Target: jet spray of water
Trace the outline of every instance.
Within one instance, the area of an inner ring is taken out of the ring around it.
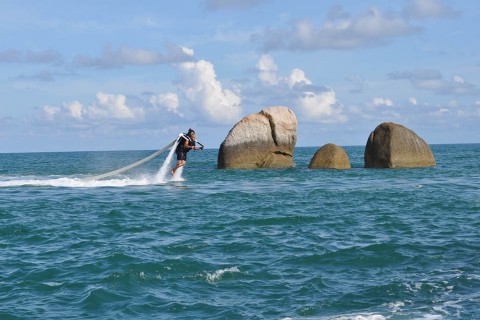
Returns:
[[[169,181],[169,178],[171,169],[171,165],[172,159],[175,153],[175,151],[180,139],[178,139],[177,139],[175,143],[170,150],[170,151],[162,166],[156,175],[154,179],[154,183],[165,183]],[[181,180],[182,168],[180,168],[177,172],[173,178],[175,180]],[[180,138],[181,134],[180,133],[179,138]]]
[[[170,177],[171,163],[177,147],[181,133],[175,142],[172,141],[169,145],[146,158],[136,162],[128,166],[103,174],[89,177],[84,179],[64,177],[64,178],[53,179],[48,177],[25,177],[25,180],[18,177],[13,177],[9,180],[8,177],[0,177],[0,188],[5,187],[11,187],[28,185],[37,186],[80,187],[80,188],[101,187],[118,187],[136,185],[162,184],[171,181],[183,181],[182,174],[182,168],[178,169],[174,177]],[[159,171],[154,176],[131,178],[126,177],[106,180],[104,178],[115,175],[119,173],[135,167],[151,159],[167,150],[169,146],[171,148],[168,155]]]

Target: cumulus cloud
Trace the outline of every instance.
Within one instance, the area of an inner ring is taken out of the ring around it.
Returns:
[[[337,102],[335,93],[332,91],[328,91],[320,93],[305,91],[299,99],[297,100],[299,107],[303,109],[307,116],[317,118],[321,116],[328,116],[332,115],[333,111],[332,106]]]
[[[263,83],[271,85],[276,85],[278,82],[277,75],[278,67],[275,63],[272,57],[269,55],[263,54],[257,63],[256,66],[258,73],[258,77]]]
[[[143,118],[144,113],[142,108],[131,108],[126,105],[126,96],[121,94],[116,95],[100,92],[96,94],[97,102],[90,106],[88,110],[89,115],[93,118],[103,118],[126,119],[139,119]]]
[[[98,92],[96,95],[96,100],[90,104],[85,106],[78,101],[76,101],[65,103],[60,107],[52,106],[45,106],[42,108],[43,118],[48,121],[65,120],[85,121],[108,120],[135,121],[141,120],[144,118],[145,112],[143,108],[139,107],[129,107],[126,103],[126,96],[121,94],[116,95],[102,92]]]
[[[441,72],[437,70],[426,69],[424,70],[419,70],[404,72],[392,72],[387,75],[388,79],[393,80],[408,80],[417,89],[426,90],[441,94],[449,95],[453,94],[460,95],[468,95],[479,94],[480,90],[473,84],[466,81],[463,77],[456,75],[450,81],[444,78]]]
[[[410,0],[405,8],[404,12],[407,17],[419,19],[435,18],[454,17],[459,13],[449,6],[444,3],[440,0]]]
[[[271,56],[267,54],[263,54],[260,58],[256,65],[257,75],[259,79],[263,84],[273,86],[278,85],[287,84],[289,88],[293,88],[296,84],[305,84],[309,85],[313,82],[307,78],[304,71],[298,68],[294,68],[291,72],[287,77],[281,77],[277,75],[278,67]]]
[[[347,117],[343,113],[343,108],[337,101],[335,92],[331,90],[327,91],[319,92],[304,91],[301,96],[296,100],[296,104],[302,113],[304,117],[310,121],[324,123],[342,123],[347,121]]]
[[[61,109],[59,107],[49,106],[44,106],[42,110],[44,117],[49,121],[53,121],[56,115],[61,112]]]
[[[260,82],[261,89],[256,88],[262,92],[255,91],[257,99],[262,95],[267,96],[266,105],[276,105],[281,104],[286,105],[298,110],[303,119],[310,122],[331,123],[345,122],[348,118],[343,114],[342,105],[336,100],[336,94],[332,89],[321,86],[317,86],[308,78],[303,70],[295,68],[286,76],[279,75],[279,69],[270,55],[264,54],[260,58],[256,66],[257,75]]]
[[[152,50],[131,48],[127,46],[125,46],[115,49],[109,46],[104,49],[100,57],[92,57],[84,55],[80,55],[76,56],[72,64],[77,67],[107,68],[120,68],[129,65],[151,65],[166,64],[182,62],[191,60],[194,54],[193,49],[174,45],[166,45],[167,53],[165,54]]]
[[[242,112],[241,103],[241,97],[230,89],[224,89],[221,83],[217,78],[213,64],[205,60],[200,60],[195,62],[186,62],[178,64],[178,68],[180,76],[179,89],[191,104],[200,108],[210,121],[222,124],[230,123],[238,121]]]
[[[409,99],[409,103],[416,106],[418,103],[417,99],[414,97],[410,97]]]
[[[306,77],[305,73],[302,69],[294,68],[286,80],[290,88],[293,88],[295,85],[300,84],[304,84],[308,85],[312,84],[312,81]]]
[[[342,6],[336,6],[332,11],[324,23],[318,27],[311,21],[307,20],[301,20],[297,22],[289,29],[269,29],[262,33],[256,34],[251,39],[261,42],[263,47],[267,51],[281,49],[294,51],[299,50],[342,49],[349,49],[353,48],[385,44],[394,38],[414,34],[420,30],[413,26],[399,14],[385,13],[375,7],[371,7],[368,11],[357,16],[352,16],[343,10]]]
[[[83,106],[80,102],[76,101],[73,102],[69,103],[68,102],[65,106],[66,109],[71,116],[76,119],[82,119],[82,116]]]
[[[167,122],[173,119],[184,118],[191,114],[195,117],[204,117],[204,120],[222,124],[227,124],[240,120],[242,112],[241,103],[241,98],[238,92],[225,88],[217,78],[214,67],[210,62],[203,60],[193,62],[188,62],[173,64],[178,71],[179,77],[177,84],[178,92],[149,93],[143,98],[132,96],[128,98],[122,94],[114,94],[102,92],[97,93],[93,102],[86,104],[76,101],[64,103],[60,106],[44,106],[41,110],[41,120],[79,127],[88,128],[106,124],[117,125],[142,122],[146,124],[153,123],[155,118]]]
[[[374,98],[373,99],[372,104],[375,106],[382,106],[393,107],[394,105],[393,101],[390,99],[388,99],[376,97]]]
[[[163,108],[182,117],[184,116],[183,114],[179,112],[179,104],[180,106],[179,98],[177,94],[172,92],[167,92],[169,93],[164,93],[150,96],[149,101],[155,108]]]

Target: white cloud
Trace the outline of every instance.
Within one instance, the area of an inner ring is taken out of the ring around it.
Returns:
[[[44,106],[42,109],[43,114],[48,121],[53,121],[55,117],[61,110],[59,107],[48,106]]]
[[[464,78],[460,76],[456,75],[453,77],[453,81],[460,84],[464,84],[465,82]]]
[[[281,77],[277,75],[278,67],[271,56],[267,54],[263,54],[260,58],[256,65],[257,75],[263,84],[273,86],[286,84],[289,88],[293,88],[297,84],[312,84],[311,80],[307,78],[304,71],[298,68],[294,68],[291,72],[289,76],[285,77]]]
[[[404,11],[406,16],[419,19],[433,18],[452,17],[459,14],[450,7],[445,4],[440,0],[410,0],[406,7]]]
[[[304,71],[298,68],[294,68],[288,76],[282,76],[277,74],[278,68],[273,59],[269,54],[263,54],[256,65],[258,77],[263,85],[261,89],[261,95],[268,96],[268,100],[263,105],[277,105],[279,100],[284,105],[291,105],[293,109],[298,108],[304,120],[311,122],[332,123],[345,122],[347,118],[343,113],[341,104],[337,101],[335,92],[332,89],[321,86],[315,86],[311,80],[307,77]],[[256,100],[259,99],[258,91],[253,90],[257,95]]]
[[[304,71],[300,69],[296,68],[294,68],[291,73],[289,77],[287,78],[287,82],[290,88],[294,87],[297,83],[304,84],[308,84],[306,85],[312,84],[312,81],[307,78]]]
[[[297,99],[296,103],[304,116],[309,121],[325,123],[341,123],[347,121],[347,117],[343,114],[343,110],[337,101],[335,92],[331,90],[330,91],[320,92],[313,92],[305,91],[300,98]]]
[[[443,116],[447,114],[451,114],[450,113],[449,109],[445,108],[439,108],[439,109],[435,111],[430,113],[429,115],[439,117]]]
[[[117,95],[100,92],[96,94],[97,102],[88,108],[89,115],[93,118],[103,118],[124,119],[128,119],[143,118],[143,109],[139,108],[132,109],[126,105],[126,96],[121,94]]]
[[[409,100],[410,104],[411,104],[416,106],[418,103],[417,99],[414,97],[410,97]]]
[[[258,78],[265,84],[272,85],[276,85],[278,82],[277,75],[278,67],[275,63],[273,59],[270,55],[265,54],[260,57],[260,58],[256,65],[256,66],[258,73]]]
[[[329,116],[333,114],[333,105],[337,102],[335,92],[331,91],[323,92],[319,94],[318,93],[310,92],[306,91],[298,100],[298,104],[300,108],[302,108],[305,113],[309,117],[317,118],[321,116]]]
[[[186,62],[178,65],[178,69],[180,73],[180,78],[179,88],[188,100],[194,105],[198,105],[209,119],[214,122],[222,124],[231,123],[239,120],[242,110],[240,105],[241,101],[241,97],[229,89],[224,89],[220,81],[218,81],[213,64],[204,60],[200,60],[196,62]]]
[[[66,106],[65,107],[68,111],[70,115],[74,118],[78,119],[82,119],[82,116],[83,106],[80,102],[76,101],[64,105]]]
[[[393,101],[390,99],[388,99],[376,97],[375,99],[374,97],[372,102],[374,106],[382,106],[393,107],[394,105]]]
[[[265,50],[275,50],[279,49],[294,50],[347,49],[359,47],[378,45],[383,45],[393,38],[403,36],[410,35],[418,31],[418,28],[412,26],[398,14],[393,14],[385,13],[376,7],[372,7],[366,12],[354,17],[343,11],[343,8],[337,6],[324,23],[318,28],[313,22],[306,20],[302,20],[295,23],[290,29],[284,30],[268,30],[263,33],[254,35],[252,39],[261,41],[262,45]]]
[[[193,49],[181,46],[180,47],[181,50],[185,56],[189,57],[193,57],[194,55],[194,51]]]
[[[182,117],[184,116],[179,111],[179,98],[177,94],[172,92],[167,92],[169,93],[165,93],[151,96],[148,101],[155,107],[161,107],[166,109],[170,112],[172,112],[179,115]]]
[[[126,103],[126,96],[118,93],[118,95],[99,92],[96,95],[96,101],[86,106],[77,101],[65,103],[60,107],[56,107],[46,106],[42,108],[42,112],[45,118],[50,121],[72,119],[76,121],[84,121],[107,120],[137,121],[143,119],[146,111],[140,107],[129,107]]]

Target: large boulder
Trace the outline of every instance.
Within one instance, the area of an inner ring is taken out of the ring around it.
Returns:
[[[378,125],[369,137],[366,146],[364,156],[365,167],[370,168],[403,168],[426,167],[435,166],[436,164],[434,156],[428,144],[413,131],[401,125],[389,122]]]
[[[257,168],[284,168],[294,166],[293,157],[294,150],[297,138],[297,120],[293,111],[286,107],[277,106],[264,109],[258,113],[248,115],[235,125],[230,131],[220,147],[218,157],[218,168],[248,169]]]
[[[351,167],[349,157],[344,149],[334,144],[329,143],[325,145],[319,149],[317,151],[311,160],[308,168],[313,169],[350,169]]]

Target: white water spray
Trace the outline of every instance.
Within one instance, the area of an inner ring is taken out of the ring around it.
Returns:
[[[154,183],[156,184],[161,183],[165,183],[171,180],[176,181],[182,181],[181,175],[183,170],[183,166],[176,171],[175,176],[170,179],[171,165],[172,159],[175,153],[175,151],[180,139],[178,139],[172,147],[168,155],[159,171],[154,178],[153,184]],[[181,135],[180,133],[179,138]]]
[[[87,188],[94,187],[119,187],[137,185],[164,184],[170,181],[184,181],[182,176],[183,167],[178,169],[174,177],[170,177],[172,159],[175,153],[176,148],[179,142],[179,138],[177,140],[154,154],[144,159],[126,167],[104,174],[83,179],[64,177],[59,178],[45,177],[24,177],[23,179],[19,177],[0,177],[0,188],[5,187],[30,186],[75,187]],[[105,180],[102,178],[110,176],[134,167],[156,156],[166,150],[170,145],[171,148],[168,155],[159,171],[154,176],[144,176],[133,178],[121,178]]]

